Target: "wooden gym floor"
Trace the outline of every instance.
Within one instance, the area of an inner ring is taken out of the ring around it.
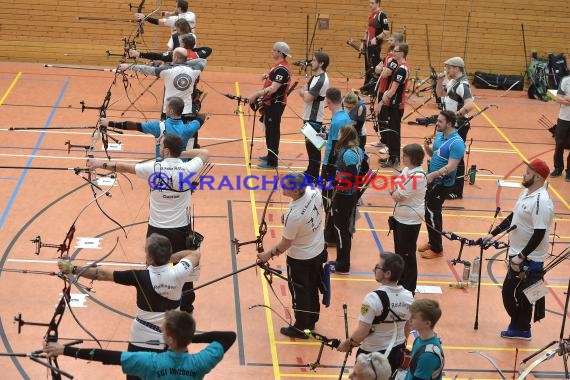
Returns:
[[[0,336],[4,352],[28,353],[41,348],[45,327],[23,325],[21,335],[13,321],[20,312],[26,322],[49,322],[63,286],[57,277],[10,272],[6,269],[56,271],[56,249],[43,248],[37,257],[31,240],[39,235],[44,243],[60,244],[73,221],[92,198],[88,185],[72,171],[0,169],[0,304]],[[445,259],[419,260],[419,285],[441,288],[442,294],[418,294],[440,301],[444,314],[436,329],[444,344],[446,359],[445,378],[499,379],[499,375],[486,359],[469,351],[480,351],[492,357],[509,378],[521,368],[520,360],[559,337],[563,314],[570,266],[566,261],[547,274],[547,317],[533,327],[533,341],[526,342],[503,340],[498,333],[509,324],[501,302],[500,285],[506,268],[502,260],[505,251],[485,250],[478,330],[474,329],[477,288],[455,289],[448,285],[460,280],[463,266],[450,264],[459,252],[458,241],[444,241]],[[94,126],[98,113],[95,109],[81,112],[80,100],[88,106],[99,106],[114,77],[113,73],[46,68],[38,64],[0,63],[0,165],[73,168],[85,166],[84,149],[75,147],[68,154],[65,141],[78,145],[90,144],[90,130],[55,130],[63,126]],[[291,308],[286,282],[274,278],[275,296],[257,270],[251,269],[197,291],[195,316],[200,330],[235,330],[239,338],[208,379],[234,379],[338,378],[344,354],[326,348],[315,373],[306,366],[317,359],[318,342],[289,339],[278,332]],[[519,182],[525,169],[521,160],[539,157],[551,164],[554,143],[548,131],[537,123],[542,114],[556,121],[558,105],[526,99],[526,92],[503,92],[475,89],[477,106],[498,105],[472,121],[469,165],[476,164],[479,171],[474,185],[466,185],[464,199],[445,202],[444,230],[474,239],[487,233],[496,206],[502,207],[502,218],[510,212],[521,189],[497,186],[497,179]],[[265,154],[262,128],[256,123],[252,169],[247,165],[253,114],[248,110],[236,113],[236,102],[222,96],[226,93],[248,95],[260,86],[259,75],[204,71],[201,88],[208,93],[202,109],[212,115],[200,133],[200,144],[209,150],[216,183],[225,175],[235,183],[237,176],[275,174],[255,169],[256,157]],[[245,246],[237,256],[231,242],[234,237],[242,241],[254,239],[269,191],[250,191],[242,189],[199,190],[192,196],[197,230],[204,235],[201,283],[254,263],[255,246]],[[353,245],[351,276],[332,276],[332,305],[322,311],[316,331],[328,337],[344,337],[342,303],[348,304],[349,330],[355,329],[362,296],[376,287],[371,270],[381,251],[393,251],[392,236],[387,236],[387,218],[393,206],[386,192],[371,189],[365,193]],[[72,249],[73,256],[82,260],[99,259],[119,241],[118,247],[101,265],[117,271],[144,263],[144,239],[148,209],[147,183],[132,176],[133,188],[123,177],[100,202],[107,213],[125,227],[127,236],[92,204],[78,217],[76,237],[103,237],[102,249]],[[127,341],[135,305],[133,289],[98,282],[84,300],[77,288],[72,291],[77,304],[73,309],[80,321],[99,339]],[[115,120],[151,120],[159,117],[162,92],[160,81],[150,88],[158,100],[147,92],[121,118],[121,113],[152,83],[152,78],[130,78],[127,98],[120,76],[112,90],[108,119]],[[283,119],[279,174],[306,167],[304,143],[300,132],[301,99],[293,93]],[[562,178],[550,179],[550,194],[555,204],[556,228],[552,254],[557,255],[570,244],[570,184]],[[153,157],[154,139],[132,131],[119,136],[123,150],[109,152],[114,159],[135,162]],[[123,379],[120,368],[62,357],[59,366],[79,379]],[[28,359],[1,357],[2,379],[45,378],[47,370]],[[271,247],[281,235],[280,217],[288,199],[275,192],[267,211],[268,232],[264,246]],[[540,365],[532,375],[536,378],[563,378],[562,358],[556,357]],[[434,129],[402,124],[402,143],[422,142]],[[89,338],[66,313],[59,328],[60,338]],[[361,79],[334,78],[331,83],[345,91],[361,86]],[[438,113],[432,101],[419,110],[424,116]],[[479,249],[466,246],[462,258],[472,261]],[[126,350],[126,343],[104,342],[104,349]],[[30,131],[9,131],[9,127],[38,127]],[[426,98],[411,96],[411,105],[419,105]],[[284,256],[271,264],[284,268]],[[376,141],[368,124],[369,142]],[[82,347],[94,347],[96,343],[86,341]],[[253,306],[262,304],[271,306],[275,313],[266,308]],[[97,157],[105,157],[99,143]],[[304,75],[296,76],[302,85],[305,81]],[[419,242],[427,238],[424,227]],[[328,254],[333,260],[336,254],[333,248]],[[421,117],[415,113],[407,121]]]

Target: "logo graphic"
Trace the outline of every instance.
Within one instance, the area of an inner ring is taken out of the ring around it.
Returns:
[[[148,178],[148,183],[151,190],[166,190],[169,188],[170,178],[166,173],[160,172],[153,172]]]
[[[191,86],[193,82],[192,78],[187,74],[185,73],[181,73],[176,76],[173,81],[173,84],[176,89],[180,91],[184,91],[188,90]]]

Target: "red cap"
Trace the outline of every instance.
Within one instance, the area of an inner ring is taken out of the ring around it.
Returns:
[[[549,176],[550,170],[548,166],[545,161],[542,160],[537,158],[527,164],[532,170],[539,174],[542,178],[546,179]]]

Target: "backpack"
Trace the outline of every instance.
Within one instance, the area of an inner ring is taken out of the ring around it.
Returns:
[[[562,78],[570,74],[567,64],[566,58],[563,53],[555,55],[551,52],[548,56],[548,68],[550,73],[549,78],[549,87],[556,90],[559,86]]]
[[[528,68],[528,73],[531,84],[528,89],[528,98],[533,99],[539,99],[545,101],[549,100],[548,93],[548,61],[543,59],[538,58],[537,52],[533,52],[530,64]]]

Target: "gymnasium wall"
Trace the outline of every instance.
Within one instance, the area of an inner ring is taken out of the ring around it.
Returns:
[[[533,49],[544,55],[548,52],[565,52],[568,56],[570,43],[570,2],[566,0],[552,0],[548,2],[525,0],[456,0],[386,0],[381,3],[396,31],[405,31],[410,48],[408,60],[413,68],[420,68],[419,76],[427,76],[428,60],[428,35],[432,65],[439,70],[447,56],[465,55],[468,71],[484,71],[500,73],[521,73],[525,68],[525,54],[521,24],[524,24],[528,60]],[[329,21],[329,30],[316,29],[312,50],[322,48],[332,56],[330,75],[338,77],[356,77],[362,73],[363,60],[358,60],[356,52],[345,43],[349,37],[360,39],[365,31],[369,1],[309,0],[262,1],[258,0],[219,0],[206,2],[190,1],[190,9],[197,14],[198,44],[212,47],[214,51],[209,61],[210,68],[229,71],[261,71],[269,66],[271,45],[274,41],[283,40],[290,44],[294,60],[305,59],[307,34],[311,41],[317,15]],[[135,9],[129,10],[129,2],[121,0],[40,0],[0,0],[0,59],[12,61],[29,61],[46,63],[116,65],[118,57],[107,57],[105,52],[122,53],[122,37],[132,37],[136,26],[128,22],[78,20],[78,16],[130,20]],[[165,49],[169,34],[168,28],[145,24],[144,42],[139,42],[139,49],[161,51]],[[174,1],[147,0],[145,4],[144,14],[156,10],[173,10]]]

